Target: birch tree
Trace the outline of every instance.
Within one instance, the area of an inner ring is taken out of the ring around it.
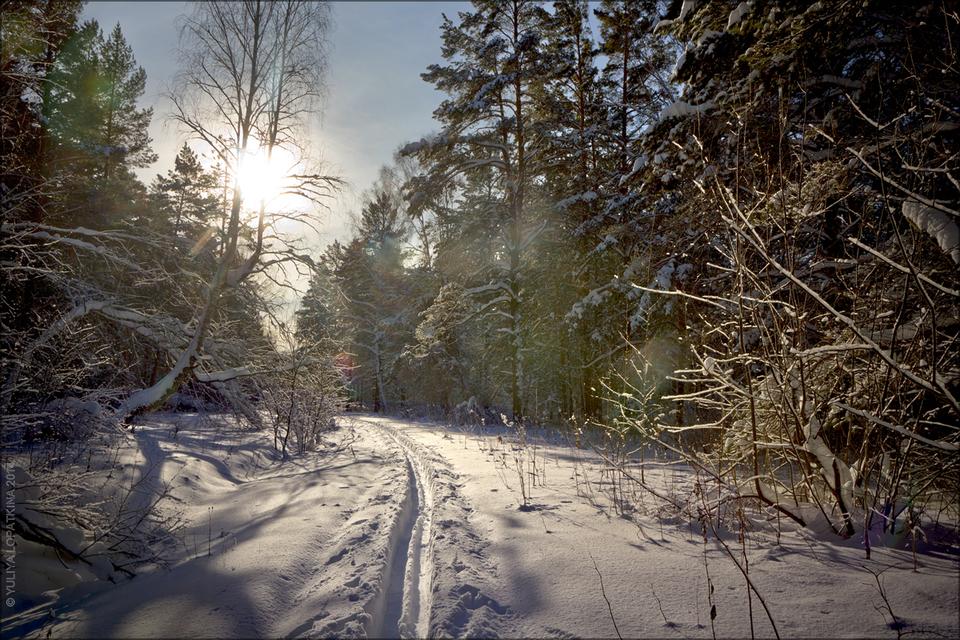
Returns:
[[[270,202],[248,203],[243,194],[252,187],[242,181],[244,167],[259,152],[271,163],[280,149],[294,157],[284,172],[281,193],[296,195],[318,204],[330,195],[338,180],[307,168],[306,151],[296,143],[306,115],[317,109],[325,63],[323,40],[328,24],[328,10],[325,4],[293,0],[275,2],[252,0],[244,2],[212,2],[199,4],[184,25],[181,50],[182,70],[176,91],[170,98],[174,106],[174,119],[193,137],[207,146],[231,173],[233,184],[222,252],[204,301],[194,317],[190,342],[181,352],[172,368],[154,384],[127,397],[117,413],[123,418],[158,405],[194,373],[216,307],[225,290],[234,288],[252,275],[308,259],[274,230],[277,215],[270,211]],[[257,211],[252,241],[243,246],[245,205]]]

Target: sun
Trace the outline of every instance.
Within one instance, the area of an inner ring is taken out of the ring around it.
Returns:
[[[237,175],[237,181],[246,205],[258,208],[261,202],[270,205],[283,195],[285,190],[289,186],[290,176],[293,172],[295,163],[291,153],[281,147],[275,147],[271,154],[255,140],[248,145],[248,149],[241,155]]]

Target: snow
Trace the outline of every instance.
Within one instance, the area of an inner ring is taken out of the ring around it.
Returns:
[[[132,271],[137,272],[141,271],[141,267],[137,264],[119,256],[104,247],[88,242],[69,237],[52,234],[46,231],[40,231],[29,232],[24,235],[38,239],[66,244],[101,256],[118,264],[128,268]],[[10,225],[12,229],[16,225]],[[4,229],[8,226],[4,224]]]
[[[707,47],[707,52],[708,54],[713,52],[713,44],[709,41],[715,40],[722,36],[722,32],[710,29],[706,29],[696,40],[696,44],[698,48],[701,48],[709,43]]]
[[[671,259],[659,269],[646,289],[670,290],[672,282],[675,276],[684,276],[693,268],[690,264],[681,265],[682,271],[678,273],[675,261]],[[654,300],[649,291],[644,291],[629,321],[631,330],[635,330],[646,321]]]
[[[647,163],[647,154],[640,154],[635,160],[631,169],[631,173],[635,173],[639,171],[645,167]]]
[[[90,400],[83,400],[79,398],[71,397],[67,397],[48,402],[44,407],[44,411],[54,411],[64,413],[68,415],[88,414],[90,416],[95,417],[101,415],[101,407],[96,401]]]
[[[752,2],[746,1],[748,2],[740,2],[735,9],[732,10],[729,15],[726,27],[728,30],[739,24],[744,17],[750,10],[752,7]]]
[[[591,253],[601,253],[605,251],[610,247],[618,242],[614,236],[610,234],[606,234],[602,240],[594,248]]]
[[[235,378],[251,375],[252,371],[249,367],[243,366],[221,370],[216,372],[206,373],[198,372],[194,374],[199,381],[206,382],[221,382],[231,380]]]
[[[677,101],[664,108],[660,115],[661,122],[671,118],[682,118],[707,112],[715,107],[714,103],[709,101],[695,106],[683,101]],[[657,160],[655,157],[654,161],[656,164]]]
[[[561,211],[578,202],[592,202],[598,198],[598,194],[594,190],[590,190],[583,193],[577,194],[563,199],[557,202],[555,206],[556,209]]]
[[[467,107],[472,110],[481,110],[487,108],[488,104],[488,94],[502,85],[506,83],[506,77],[502,75],[497,75],[482,86],[477,92]]]
[[[656,34],[668,31],[673,24],[674,20],[670,19],[659,19],[654,26],[653,32]]]
[[[686,62],[686,58],[689,51],[685,48],[678,57],[671,73],[671,78],[673,81],[677,81],[678,75],[683,68]]]
[[[644,637],[712,637],[710,607],[716,606],[716,637],[748,637],[751,632],[744,578],[714,537],[704,541],[699,525],[664,511],[651,494],[615,475],[600,455],[548,430],[446,425],[351,413],[342,417],[325,450],[280,463],[265,434],[236,429],[226,417],[191,414],[151,414],[129,435],[122,459],[156,486],[170,482],[186,525],[172,567],[145,571],[132,581],[116,584],[88,579],[59,587],[52,605],[34,593],[34,607],[4,618],[3,637],[434,637],[614,637]],[[744,541],[751,580],[764,597],[782,637],[891,637],[876,584],[866,569],[884,572],[885,596],[910,633],[957,637],[957,548],[921,555],[917,573],[903,540],[878,536],[868,561],[858,539],[842,540],[784,523],[779,537],[771,520],[752,515]],[[644,482],[676,500],[686,499],[694,475],[690,468],[646,453]],[[756,634],[770,637],[774,632],[758,606],[753,606]],[[36,567],[19,562],[18,585]],[[726,532],[726,543],[742,553],[735,532]]]
[[[408,143],[401,148],[400,155],[411,155],[419,152],[422,150],[427,150],[435,146],[443,145],[448,143],[448,138],[442,134],[436,133],[422,138],[418,141]]]
[[[127,584],[83,582],[61,591],[51,610],[58,619],[50,628],[55,636],[84,637],[280,637],[307,635],[360,635],[383,581],[381,562],[391,554],[389,534],[406,504],[407,467],[399,445],[373,430],[334,454],[308,456],[293,463],[279,464],[266,435],[236,430],[225,418],[205,420],[196,415],[154,415],[138,426],[124,450],[126,462],[148,476],[153,485],[172,484],[177,505],[188,525],[180,534],[180,547],[173,568],[146,572]],[[42,621],[28,611],[5,623],[3,636],[37,634]],[[28,584],[30,566],[18,564],[18,584]],[[347,443],[352,431],[344,428],[330,439]]]
[[[501,280],[465,290],[465,294],[470,295],[479,295],[492,292],[500,291],[511,292],[510,285],[505,281]]]
[[[610,292],[606,285],[592,290],[572,306],[570,311],[566,315],[567,321],[575,321],[581,319],[587,308],[600,305],[606,298],[610,296]]]
[[[42,97],[33,86],[28,86],[21,92],[20,100],[30,106],[31,110],[40,115],[43,102]]]
[[[942,250],[947,253],[955,263],[960,264],[960,228],[948,214],[933,207],[912,199],[908,199],[903,203],[902,208],[903,215],[918,227],[936,240]]]
[[[683,0],[679,17],[678,18],[679,21],[683,21],[691,12],[695,11],[698,4],[698,0]]]

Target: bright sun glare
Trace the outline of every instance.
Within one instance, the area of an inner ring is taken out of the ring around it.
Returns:
[[[266,150],[253,140],[241,159],[237,177],[246,205],[252,208],[258,206],[261,201],[272,204],[282,195],[289,182],[289,176],[293,170],[294,164],[292,153],[280,147],[275,148],[269,158]]]

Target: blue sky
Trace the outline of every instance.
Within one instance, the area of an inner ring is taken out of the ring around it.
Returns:
[[[332,170],[350,183],[325,220],[326,233],[320,244],[349,235],[348,211],[357,210],[359,195],[375,178],[381,165],[389,162],[395,150],[405,142],[415,140],[436,127],[431,114],[442,97],[419,77],[429,64],[440,61],[440,27],[443,11],[452,17],[467,5],[462,2],[334,2],[326,99],[323,111],[311,124],[313,141]],[[155,109],[151,133],[159,160],[154,166],[139,172],[148,183],[156,173],[164,173],[173,165],[173,158],[184,139],[175,126],[166,122],[167,106],[162,97],[177,71],[178,17],[190,10],[190,2],[89,2],[83,17],[96,19],[106,33],[118,22],[148,78],[143,101]]]

